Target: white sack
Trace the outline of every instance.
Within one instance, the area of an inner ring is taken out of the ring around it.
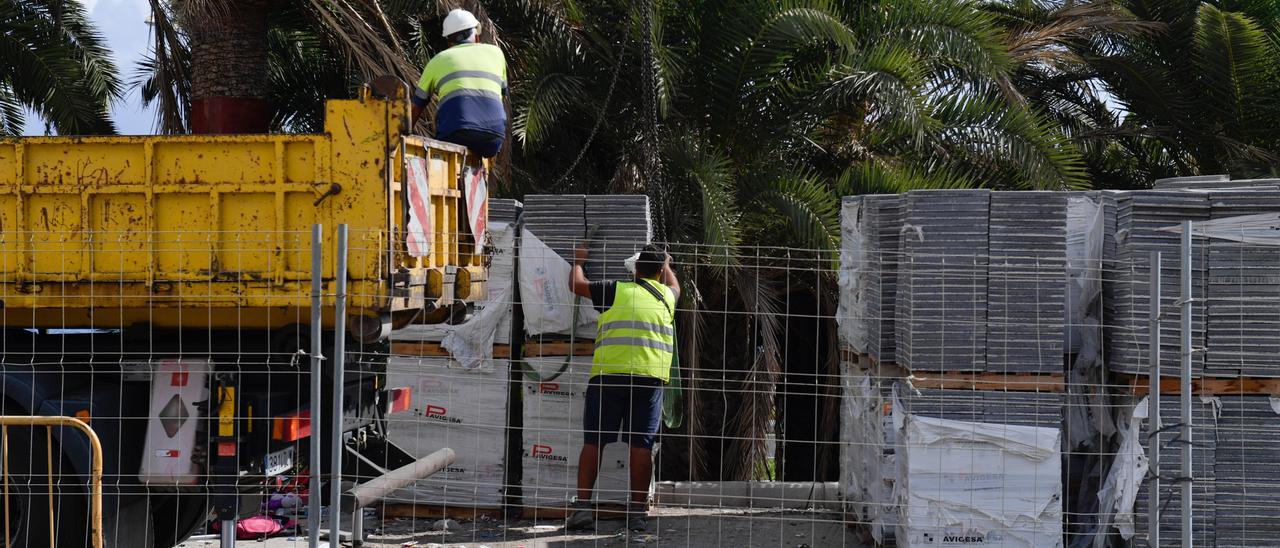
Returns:
[[[558,376],[554,375],[564,363],[565,357],[539,357],[526,360],[545,382],[537,382],[526,377],[523,396],[524,416],[522,458],[523,481],[522,492],[526,505],[564,508],[576,493],[576,482],[579,454],[582,448],[583,428],[582,420],[591,365],[591,356],[574,356],[566,370]],[[605,447],[593,498],[597,501],[612,502],[626,502],[629,497],[627,463],[629,451],[624,439]]]
[[[904,443],[897,454],[899,473],[897,487],[902,516],[896,540],[900,546],[979,546],[1044,547],[1061,546],[1063,534],[1060,429],[958,421],[917,416],[902,416]]]
[[[593,337],[599,315],[588,299],[580,299],[571,292],[570,284],[571,265],[528,230],[523,230],[521,239],[518,276],[526,331],[529,336],[544,334],[570,334],[573,330],[575,302],[577,310],[577,336]]]
[[[388,499],[394,502],[446,505],[496,507],[502,505],[505,474],[504,457],[506,442],[506,411],[508,376],[508,361],[499,359],[489,370],[463,370],[447,358],[415,357],[392,357],[388,364],[388,386],[407,386],[412,389],[411,410],[388,416],[388,437],[415,458],[420,458],[446,446],[455,452],[455,462],[445,469],[406,488],[395,491]]]

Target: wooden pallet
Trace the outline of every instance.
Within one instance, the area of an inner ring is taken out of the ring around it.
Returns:
[[[565,341],[546,341],[532,340],[525,343],[523,356],[528,357],[573,355],[578,356],[591,356],[594,352],[594,342],[589,340],[572,343]],[[449,357],[450,353],[437,342],[413,341],[402,341],[392,343],[392,354],[402,355],[434,357]],[[503,359],[511,358],[510,345],[493,345],[493,357]]]
[[[1191,379],[1191,389],[1193,394],[1202,395],[1259,395],[1280,396],[1280,378],[1233,378],[1210,377]],[[1112,373],[1112,385],[1138,396],[1146,395],[1150,390],[1149,376]],[[1160,390],[1162,394],[1181,394],[1180,377],[1162,376],[1160,380]]]
[[[908,379],[915,388],[939,389],[984,390],[1033,392],[1063,392],[1066,387],[1064,374],[1042,374],[1014,373],[1008,374],[977,372],[916,372]]]
[[[855,352],[847,347],[841,347],[842,360],[856,365],[861,369],[881,378],[898,378],[910,381],[915,388],[936,389],[1012,391],[1025,392],[1063,392],[1065,388],[1065,374],[1007,373],[969,372],[960,371],[942,372],[912,372],[895,363],[889,362],[880,362],[868,354]]]

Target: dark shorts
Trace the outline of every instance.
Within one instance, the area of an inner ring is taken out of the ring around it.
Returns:
[[[465,146],[473,153],[485,158],[490,158],[497,155],[500,151],[504,142],[504,136],[483,131],[464,129],[459,129],[447,135],[437,135],[437,139]]]
[[[656,441],[662,413],[662,384],[659,379],[645,376],[619,375],[599,375],[591,378],[586,393],[584,415],[584,443],[602,446],[617,441],[621,432],[630,446],[651,449]]]

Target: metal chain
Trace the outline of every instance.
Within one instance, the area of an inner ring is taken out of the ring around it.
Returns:
[[[595,123],[586,140],[570,165],[551,187],[552,192],[558,192],[565,180],[572,174],[586,154],[602,126],[608,112],[608,107],[611,102],[627,52],[624,46],[617,57],[608,90],[601,106]]]
[[[644,0],[641,7],[643,20],[642,58],[642,79],[644,88],[643,107],[647,115],[646,126],[643,131],[644,142],[642,163],[646,189],[651,197],[655,211],[655,237],[660,242],[666,240],[665,192],[659,148],[659,108],[657,95],[658,79],[655,68],[656,60],[653,43],[654,33],[653,13],[655,9],[655,0]]]

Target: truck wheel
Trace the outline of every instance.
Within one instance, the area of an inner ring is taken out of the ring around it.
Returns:
[[[105,547],[123,548],[144,547],[154,546],[156,538],[150,505],[147,496],[117,497],[118,505],[113,508],[107,508],[103,517]]]
[[[155,495],[151,496],[151,514],[156,530],[155,548],[168,548],[182,543],[198,531],[209,519],[209,501],[206,493],[193,492],[176,494]]]

